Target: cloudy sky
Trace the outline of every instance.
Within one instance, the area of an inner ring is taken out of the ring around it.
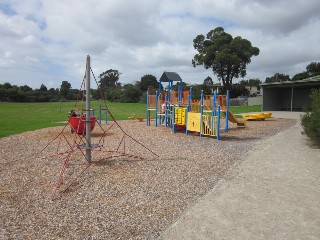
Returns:
[[[122,74],[119,81],[123,84],[135,82],[146,74],[152,74],[159,79],[163,71],[176,71],[186,83],[202,83],[207,76],[211,76],[216,83],[217,79],[210,70],[206,70],[200,66],[193,68],[191,61],[196,52],[193,47],[193,39],[199,34],[205,34],[219,25],[234,37],[240,36],[249,40],[252,44],[260,49],[260,55],[253,58],[248,67],[246,79],[255,78],[262,80],[276,73],[285,73],[292,77],[297,73],[302,72],[310,62],[320,61],[320,0],[137,0],[133,1],[125,0],[0,0],[0,84],[7,82],[20,86],[27,85],[33,88],[39,88],[42,83],[49,88],[60,88],[62,81],[67,81],[75,88],[79,88],[84,75],[86,55],[91,55],[91,66],[96,76],[109,69],[118,69]]]

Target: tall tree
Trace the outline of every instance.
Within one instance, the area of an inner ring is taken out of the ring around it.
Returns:
[[[282,73],[277,73],[273,75],[274,76],[268,77],[266,78],[265,83],[280,82],[285,81],[289,81],[291,80],[289,76],[290,75],[286,75]]]
[[[205,80],[204,78],[203,85],[204,94],[211,94],[213,90],[213,81],[211,77],[209,75]]]
[[[104,72],[99,75],[100,80],[99,81],[99,87],[101,90],[105,90],[108,88],[115,88],[121,86],[121,85],[122,84],[118,83],[120,76],[121,73],[117,70],[110,69]]]
[[[306,68],[308,75],[311,77],[315,76],[320,75],[320,62],[313,62],[309,64]]]
[[[145,92],[149,89],[153,89],[157,90],[159,86],[159,82],[157,81],[156,77],[150,74],[147,74],[142,77],[141,76],[141,80],[137,82],[137,84],[140,90],[144,92]]]
[[[209,75],[205,80],[204,78],[203,85],[209,86],[212,86],[213,85],[213,81],[211,77]]]
[[[123,95],[121,99],[122,102],[129,102],[133,103],[135,102],[139,102],[141,95],[142,97],[142,92],[138,87],[138,86],[131,84],[125,84],[123,87]]]
[[[65,98],[66,99],[67,99],[71,89],[71,84],[67,81],[62,81],[62,83],[60,89],[61,96]]]
[[[292,77],[292,81],[295,81],[304,79],[309,78],[309,74],[305,71],[304,72],[296,74]]]
[[[239,36],[233,38],[230,34],[226,33],[222,27],[218,27],[213,30],[209,31],[206,37],[202,34],[197,36],[193,41],[193,46],[198,52],[192,61],[193,66],[202,65],[207,69],[211,68],[213,72],[228,90],[231,87],[233,78],[243,77],[246,76],[246,70],[247,66],[251,61],[251,57],[259,55],[260,50],[256,47],[253,47],[250,41]]]
[[[42,83],[39,90],[45,92],[47,91],[47,87],[43,84]]]
[[[299,73],[295,74],[292,79],[293,81],[305,79],[311,77],[320,75],[320,62],[312,62],[306,67],[306,71]]]

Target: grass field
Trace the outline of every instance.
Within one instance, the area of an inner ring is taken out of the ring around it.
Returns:
[[[71,109],[75,106],[75,102],[53,102],[51,103],[0,103],[0,138],[11,135],[43,128],[64,125],[68,118],[67,117]],[[108,102],[108,108],[114,116],[116,120],[127,120],[131,115],[135,114],[136,117],[145,117],[146,111],[145,113],[146,104],[142,103],[112,103]],[[259,112],[261,107],[259,104],[255,106],[235,107],[231,107],[230,111],[234,113]],[[99,104],[103,104],[99,101],[91,101],[91,108],[95,110],[95,115],[98,115]],[[79,110],[85,107],[78,103],[76,107]]]

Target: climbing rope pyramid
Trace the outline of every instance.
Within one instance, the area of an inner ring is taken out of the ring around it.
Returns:
[[[86,93],[82,98],[81,104],[82,108],[81,110],[82,116],[77,117],[79,122],[78,126],[85,130],[81,131],[73,124],[71,124],[70,117],[68,122],[56,136],[42,149],[40,153],[49,152],[49,158],[53,160],[59,159],[61,166],[56,183],[53,188],[51,198],[53,200],[81,180],[83,174],[91,165],[103,165],[106,161],[115,159],[120,160],[131,160],[149,158],[160,157],[149,148],[127,133],[123,128],[116,120],[108,108],[103,94],[101,94],[105,108],[104,110],[108,113],[112,120],[107,125],[102,125],[100,119],[92,118],[90,115],[90,99],[90,72],[93,76],[98,87],[99,86],[95,76],[90,66],[90,56],[87,56],[86,72],[78,96],[82,93]],[[91,132],[92,126],[97,125],[94,133]],[[83,109],[83,103],[86,99],[86,107]],[[74,106],[77,107],[78,99]]]

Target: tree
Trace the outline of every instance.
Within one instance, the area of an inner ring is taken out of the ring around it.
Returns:
[[[306,67],[306,71],[304,71],[293,76],[292,81],[301,80],[311,77],[320,75],[320,62],[312,62]]]
[[[249,96],[250,92],[244,85],[236,84],[234,84],[231,89],[229,95],[230,93],[230,98],[236,98],[240,96]]]
[[[250,86],[258,86],[262,83],[260,79],[249,79],[248,82]]]
[[[121,89],[118,87],[114,88],[109,88],[107,89],[105,95],[106,93],[106,99],[112,102],[120,102],[123,94]]]
[[[180,82],[175,82],[177,83],[172,86],[172,90],[177,91],[178,91],[180,86]],[[182,85],[181,83],[182,89],[180,90],[184,91],[187,90],[187,83],[186,83],[182,81]]]
[[[119,79],[121,73],[117,70],[110,69],[104,72],[99,75],[100,80],[99,81],[99,88],[103,91],[104,91],[108,88],[114,88],[122,86],[120,85],[122,84],[118,83]]]
[[[305,72],[299,73],[293,76],[292,81],[295,81],[304,79],[309,78],[309,77],[308,73],[304,71]]]
[[[65,98],[66,99],[68,99],[68,96],[70,92],[71,88],[71,84],[67,81],[62,81],[62,83],[60,89],[61,96]]]
[[[311,63],[306,67],[307,73],[309,76],[310,77],[311,77],[315,76],[320,75],[320,62],[313,62]]]
[[[42,83],[39,90],[45,92],[47,91],[47,87],[43,84]]]
[[[140,98],[142,95],[142,91],[136,86],[132,84],[125,84],[123,87],[123,95],[121,99],[122,102],[129,102],[133,103],[135,102],[139,102]]]
[[[202,65],[207,69],[211,68],[213,72],[228,90],[231,87],[233,78],[243,77],[246,76],[246,70],[247,66],[251,61],[251,57],[259,55],[260,49],[252,46],[251,42],[238,36],[234,38],[229,34],[225,32],[222,27],[218,27],[213,30],[209,31],[206,37],[203,35],[198,35],[193,41],[193,46],[198,52],[192,61],[193,66]]]
[[[211,77],[209,75],[205,80],[204,78],[203,85],[204,94],[212,94],[213,86],[213,81]]]
[[[4,89],[9,89],[13,87],[10,83],[6,82],[2,85],[3,90]]]
[[[320,148],[320,120],[319,122],[320,116],[320,89],[314,89],[311,94],[310,96],[312,100],[312,102],[311,111],[306,113],[306,114],[301,117],[301,123],[305,132],[310,139],[314,141],[314,143],[318,145]]]
[[[279,82],[286,81],[290,81],[290,79],[289,75],[286,75],[282,73],[277,73],[273,75],[274,76],[268,77],[266,78],[265,83]]]
[[[157,90],[159,86],[159,82],[157,81],[156,77],[150,74],[147,74],[142,77],[141,76],[141,80],[137,82],[137,84],[140,90],[144,92],[146,92],[149,88]]]
[[[23,92],[33,91],[32,90],[32,88],[27,85],[22,85],[24,86],[20,86],[20,90]]]

